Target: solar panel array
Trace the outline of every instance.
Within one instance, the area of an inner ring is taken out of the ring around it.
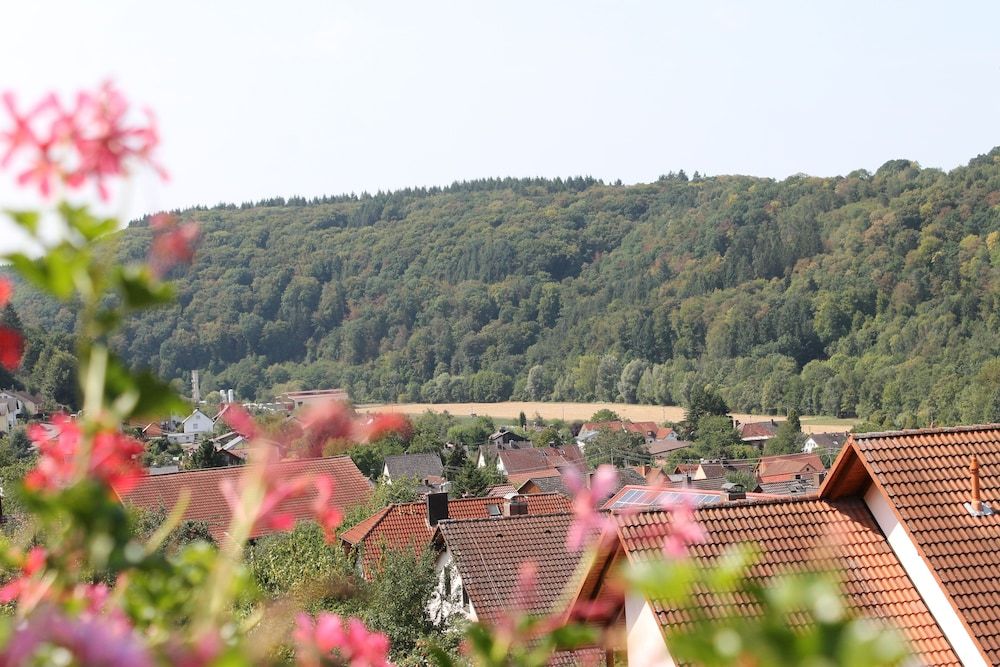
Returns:
[[[721,496],[717,494],[685,493],[669,490],[629,489],[618,498],[609,508],[613,510],[618,509],[654,507],[667,507],[685,502],[698,506],[720,503]]]

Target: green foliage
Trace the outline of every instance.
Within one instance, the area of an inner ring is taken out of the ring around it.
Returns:
[[[620,421],[621,419],[619,415],[611,409],[603,408],[594,413],[591,417],[589,421],[597,423],[616,421]]]
[[[420,497],[416,490],[416,481],[403,478],[390,484],[382,478],[375,484],[372,495],[368,503],[356,506],[348,511],[341,526],[341,530],[345,530],[353,526],[387,506],[394,503],[405,503],[417,501]]]
[[[775,435],[764,443],[763,452],[765,456],[800,453],[807,438],[801,431],[800,422],[797,413],[792,412],[787,419],[779,425]]]
[[[743,453],[744,445],[730,418],[726,416],[707,414],[700,418],[697,424],[696,435],[693,445],[693,449],[697,456],[708,459],[740,458]]]
[[[299,522],[292,531],[264,536],[246,549],[247,565],[258,587],[267,595],[275,597],[288,593],[304,595],[322,596],[328,588],[336,588],[340,578],[352,572],[352,567],[342,548],[336,544],[326,544],[323,532],[314,522]]]
[[[702,418],[708,416],[720,416],[727,415],[729,411],[729,406],[717,391],[712,387],[707,387],[696,384],[691,390],[684,417],[681,427],[682,434],[685,438],[692,439],[698,437],[698,429]]]
[[[475,459],[470,459],[453,475],[450,493],[451,497],[463,497],[468,496],[472,497],[481,496],[492,486],[507,482],[506,477],[492,465],[488,464],[483,467],[478,467]]]
[[[361,588],[361,595],[353,600],[354,612],[371,628],[384,632],[390,639],[394,656],[404,656],[414,649],[421,640],[435,633],[436,629],[429,617],[427,605],[437,580],[434,570],[434,554],[429,550],[418,552],[403,549],[383,552],[373,579]]]
[[[620,468],[636,465],[649,464],[651,459],[644,437],[640,434],[602,428],[599,433],[594,436],[587,443],[584,451],[588,464],[593,467],[603,464],[611,464]]]
[[[758,481],[755,475],[749,471],[740,469],[738,470],[730,470],[725,473],[725,478],[727,482],[741,485],[745,491],[752,491],[758,487]]]
[[[182,304],[129,319],[117,343],[132,364],[153,360],[164,378],[184,378],[191,368],[201,368],[206,391],[234,385],[242,395],[268,397],[273,386],[345,386],[357,401],[506,399],[619,400],[686,405],[693,388],[712,384],[734,411],[858,416],[890,428],[1000,419],[995,366],[1000,353],[1000,218],[990,192],[1000,191],[1000,166],[996,150],[948,173],[917,166],[830,178],[794,176],[782,181],[736,176],[675,178],[621,188],[589,180],[489,180],[374,195],[268,201],[187,211],[202,224],[202,243],[193,266],[175,270],[185,286]],[[15,304],[27,327],[58,333],[72,327],[76,306],[19,290]],[[46,265],[27,260],[33,278],[62,296],[76,265],[58,256]],[[121,257],[141,256],[153,233],[145,220],[121,234]]]
[[[545,427],[538,431],[535,431],[530,434],[530,439],[535,447],[554,446],[560,446],[565,444],[565,439],[559,428],[551,425]]]
[[[200,469],[222,467],[226,465],[226,460],[225,455],[218,451],[212,441],[207,438],[203,438],[191,455],[188,467],[192,469]]]

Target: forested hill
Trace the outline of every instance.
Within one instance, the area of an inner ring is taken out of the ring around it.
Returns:
[[[175,270],[181,303],[133,321],[118,345],[128,359],[176,379],[200,368],[205,389],[234,387],[240,397],[266,397],[283,388],[344,386],[360,401],[548,399],[681,403],[693,383],[715,383],[735,410],[849,414],[896,426],[1000,419],[1000,148],[948,173],[903,160],[836,178],[797,176],[781,181],[739,176],[702,177],[670,174],[649,185],[608,185],[589,179],[491,180],[360,197],[280,200],[184,212],[202,223],[202,240],[194,266]],[[29,296],[16,303],[22,320],[36,326],[68,326],[73,314]],[[149,248],[150,229],[141,221],[123,232],[123,253],[138,258]]]

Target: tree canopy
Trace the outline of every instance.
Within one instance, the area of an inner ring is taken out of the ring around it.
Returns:
[[[897,427],[997,420],[1000,410],[1000,148],[947,172],[896,159],[878,170],[825,178],[796,175],[782,181],[741,176],[668,178],[628,187],[589,179],[492,179],[370,195],[281,199],[182,211],[201,224],[202,242],[192,266],[172,269],[180,291],[177,305],[130,319],[115,344],[128,362],[179,380],[200,368],[204,391],[232,387],[241,398],[268,398],[280,389],[343,386],[358,401],[624,400],[660,404],[688,404],[692,392],[711,384],[730,409],[745,412],[855,415],[880,425]],[[27,358],[24,384],[67,398],[69,350],[55,338],[73,327],[75,309],[18,289],[14,306],[26,328],[45,332],[53,353]],[[128,258],[144,257],[152,234],[145,218],[122,232],[120,253]]]

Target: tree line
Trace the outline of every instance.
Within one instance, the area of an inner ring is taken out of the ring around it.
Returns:
[[[285,389],[342,386],[358,401],[598,400],[687,405],[692,387],[714,385],[734,411],[846,415],[894,427],[1000,420],[1000,149],[995,149],[948,173],[904,160],[891,160],[873,173],[862,170],[836,177],[793,176],[782,181],[741,176],[668,175],[653,183],[625,186],[588,179],[497,179],[371,195],[273,200],[183,211],[202,225],[202,244],[192,266],[173,269],[180,295],[178,305],[133,319],[115,343],[128,361],[184,383],[190,370],[201,369],[204,390],[233,387],[241,398],[267,398]],[[71,329],[74,311],[19,289],[15,309],[27,326],[53,333]],[[151,235],[147,220],[136,221],[121,234],[120,251],[125,259],[145,256]]]

